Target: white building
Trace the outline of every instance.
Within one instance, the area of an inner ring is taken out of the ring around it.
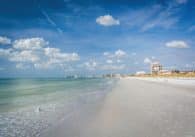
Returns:
[[[162,72],[162,65],[158,62],[155,62],[151,63],[151,74],[158,74],[161,70]]]

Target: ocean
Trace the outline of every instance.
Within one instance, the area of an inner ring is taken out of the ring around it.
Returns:
[[[98,78],[79,78],[75,79],[55,78],[33,78],[31,79],[13,78],[4,79],[6,78],[0,80],[0,137],[38,137],[45,130],[52,126],[59,121],[63,120],[69,116],[74,110],[81,109],[86,104],[95,104],[102,101],[105,96],[112,88],[116,80],[112,79]]]

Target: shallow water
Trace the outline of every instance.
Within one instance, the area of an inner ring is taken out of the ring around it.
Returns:
[[[0,136],[5,137],[12,137],[19,136],[30,137],[39,136],[43,130],[48,128],[54,124],[70,115],[73,110],[82,107],[82,104],[86,104],[95,103],[101,101],[106,94],[110,89],[116,80],[95,78],[93,79],[52,79],[0,79]]]

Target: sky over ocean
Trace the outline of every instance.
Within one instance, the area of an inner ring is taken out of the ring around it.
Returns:
[[[82,75],[101,74],[114,72],[121,73],[134,73],[137,71],[149,71],[149,64],[157,60],[167,67],[186,68],[193,68],[195,65],[195,49],[194,45],[195,39],[195,0],[120,0],[122,1],[114,0],[54,0],[0,0],[0,77],[54,77],[78,74]]]

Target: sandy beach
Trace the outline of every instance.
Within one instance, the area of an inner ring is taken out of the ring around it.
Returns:
[[[138,79],[132,78],[124,78],[119,80],[111,92],[108,93],[108,94],[102,102],[98,104],[86,104],[85,107],[80,110],[76,110],[65,118],[59,123],[55,126],[48,130],[43,132],[41,136],[46,137],[194,137],[195,135],[195,89],[195,85],[175,84],[167,82],[158,82]]]

